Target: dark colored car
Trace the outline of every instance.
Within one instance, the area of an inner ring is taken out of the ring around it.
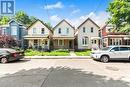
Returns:
[[[13,49],[7,48],[0,48],[0,59],[1,63],[6,63],[10,61],[13,61],[18,60],[24,58],[24,52],[17,51]]]

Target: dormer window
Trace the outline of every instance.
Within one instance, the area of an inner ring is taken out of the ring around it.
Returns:
[[[84,26],[83,28],[83,33],[87,32],[86,31],[86,28]]]
[[[41,29],[41,34],[44,34],[45,32],[44,28]]]
[[[91,27],[91,33],[93,33],[93,27]]]
[[[59,28],[58,33],[61,34],[61,28]]]

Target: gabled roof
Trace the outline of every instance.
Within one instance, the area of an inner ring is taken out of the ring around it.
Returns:
[[[53,29],[54,29],[58,26],[63,22],[65,22],[74,29],[74,27],[68,22],[64,19],[58,23]]]
[[[13,19],[9,19],[11,20],[7,23],[9,24],[13,21],[20,25],[24,25],[23,24],[19,22],[12,18]]]
[[[78,26],[78,29],[85,23],[89,20],[95,25],[99,28],[100,28],[92,19],[88,18],[82,23],[82,24]]]
[[[28,29],[32,26],[39,21],[40,22],[48,29],[52,32],[52,30],[42,21],[38,19],[30,25],[27,29]]]

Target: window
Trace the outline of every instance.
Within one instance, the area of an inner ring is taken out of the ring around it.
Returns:
[[[45,45],[49,44],[48,43],[48,41],[45,41]]]
[[[83,45],[87,45],[87,39],[89,38],[82,38],[82,43]]]
[[[93,27],[91,27],[91,33],[93,33]]]
[[[38,44],[38,40],[34,40],[34,45],[36,46]]]
[[[87,32],[86,31],[86,28],[84,26],[83,28],[83,33]]]
[[[42,34],[44,34],[44,28],[42,28],[41,33]]]
[[[111,50],[118,51],[119,51],[119,47],[115,47]]]
[[[95,39],[94,41],[95,45],[97,41]]]
[[[59,45],[62,46],[63,44],[63,40],[59,40]]]
[[[2,31],[2,35],[7,35],[7,31],[6,28],[3,28]]]
[[[66,32],[68,35],[69,31],[69,28],[67,28]]]
[[[126,51],[130,50],[130,48],[128,47],[120,47],[120,51]]]
[[[58,33],[61,34],[61,28],[59,28]]]
[[[36,34],[36,28],[33,28],[33,34]]]
[[[12,26],[11,29],[11,35],[17,35],[17,27],[16,26]]]

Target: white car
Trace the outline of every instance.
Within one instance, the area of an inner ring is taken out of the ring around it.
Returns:
[[[108,60],[130,60],[130,46],[111,46],[107,47],[97,51],[93,51],[91,54],[91,57],[96,60],[101,60],[99,61],[106,63],[110,61]]]

